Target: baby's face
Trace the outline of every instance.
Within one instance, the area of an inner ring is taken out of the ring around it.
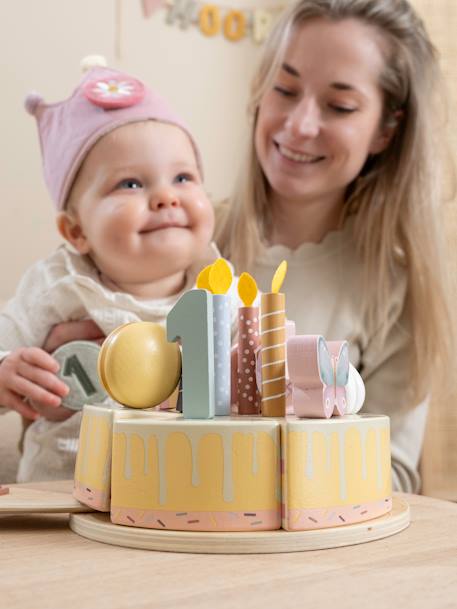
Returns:
[[[204,191],[193,147],[187,135],[179,128],[173,125],[151,121],[129,124],[112,131],[97,142],[86,158],[71,192],[71,199],[83,236],[76,247],[82,253],[88,253],[101,272],[113,282],[119,284],[142,284],[159,280],[185,270],[202,255],[211,239],[214,226],[213,208]]]

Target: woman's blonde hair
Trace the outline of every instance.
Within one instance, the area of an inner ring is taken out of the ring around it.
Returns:
[[[442,248],[444,242],[440,185],[442,181],[437,153],[437,113],[435,107],[437,87],[440,81],[437,55],[420,19],[406,0],[302,0],[287,9],[279,19],[267,41],[251,87],[250,112],[253,119],[250,147],[242,176],[225,220],[218,228],[216,238],[224,255],[230,258],[238,270],[249,269],[263,249],[271,227],[271,211],[269,205],[269,186],[258,161],[253,138],[260,101],[280,69],[293,28],[309,19],[323,18],[335,21],[354,18],[374,27],[383,34],[390,47],[380,81],[384,96],[384,120],[386,125],[398,123],[390,146],[382,153],[368,159],[359,177],[348,187],[344,215],[355,214],[354,238],[364,263],[365,309],[369,320],[383,319],[387,312],[398,263],[406,267],[408,278],[407,302],[413,346],[409,386],[414,388],[414,399],[420,400],[430,391],[431,383],[444,368],[443,362],[450,362],[454,346],[448,283]]]

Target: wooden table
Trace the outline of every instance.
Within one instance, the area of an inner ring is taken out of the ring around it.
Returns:
[[[231,555],[172,554],[122,548],[94,542],[74,534],[68,527],[68,516],[63,514],[0,516],[0,606],[6,609],[127,609],[197,608],[220,609],[283,609],[309,607],[314,609],[399,608],[454,609],[457,605],[457,504],[415,495],[401,495],[411,504],[412,522],[408,529],[394,536],[366,544],[335,549],[291,554]]]

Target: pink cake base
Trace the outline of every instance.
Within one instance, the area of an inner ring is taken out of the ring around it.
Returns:
[[[253,531],[276,530],[281,527],[280,510],[261,510],[254,512],[220,512],[214,511],[208,512],[200,511],[176,512],[165,510],[142,510],[119,507],[111,507],[111,521],[116,524],[138,527],[168,530],[211,531]]]
[[[340,526],[362,522],[376,518],[390,512],[392,508],[392,498],[373,502],[334,508],[296,509],[288,509],[288,523],[287,530],[292,531],[319,529]]]
[[[90,507],[99,511],[106,512],[110,512],[110,494],[105,492],[104,492],[84,486],[74,480],[73,496],[79,501]]]

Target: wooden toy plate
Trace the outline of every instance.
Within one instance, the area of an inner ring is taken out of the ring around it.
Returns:
[[[70,515],[70,527],[75,533],[92,540],[125,547],[161,551],[218,554],[249,554],[295,552],[332,548],[374,541],[397,533],[407,528],[410,522],[410,514],[409,505],[402,499],[394,497],[392,511],[388,514],[366,522],[333,528],[297,532],[277,531],[227,533],[219,532],[169,531],[130,527],[112,524],[109,519],[109,515],[100,513],[74,514]]]
[[[10,485],[8,494],[0,496],[0,516],[5,515],[31,513],[58,513],[81,512],[89,512],[93,509],[82,504],[72,496],[73,481],[54,482],[36,483],[33,488],[26,488],[19,485]]]

